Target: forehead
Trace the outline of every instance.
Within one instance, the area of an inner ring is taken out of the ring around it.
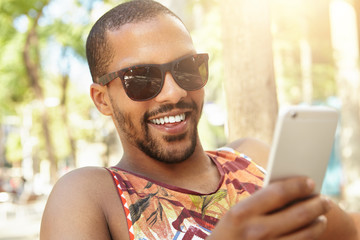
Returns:
[[[190,53],[195,53],[193,42],[187,30],[180,20],[170,15],[160,15],[150,20],[134,23],[129,23],[122,26],[119,30],[107,32],[107,38],[114,56],[109,67],[109,72],[133,65],[148,63],[165,63]]]

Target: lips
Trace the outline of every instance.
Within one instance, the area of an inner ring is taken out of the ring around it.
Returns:
[[[181,113],[183,114],[172,115],[161,117],[153,119],[150,120],[150,122],[156,125],[162,125],[175,123],[179,123],[184,121],[186,116],[185,113]]]

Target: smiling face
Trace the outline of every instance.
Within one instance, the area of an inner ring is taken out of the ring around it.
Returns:
[[[153,99],[141,102],[131,100],[126,94],[119,78],[115,79],[106,86],[92,86],[92,92],[96,89],[103,91],[108,108],[99,106],[97,98],[92,95],[95,103],[100,111],[107,115],[111,115],[117,128],[127,157],[138,157],[144,154],[153,159],[168,163],[177,163],[188,159],[194,152],[199,141],[197,131],[197,126],[201,113],[204,97],[204,90],[187,91],[179,87],[170,73],[166,73],[164,85],[160,93]],[[187,55],[194,54],[195,50],[190,36],[183,24],[173,16],[167,15],[161,15],[146,22],[131,23],[124,25],[118,30],[107,33],[108,42],[112,48],[114,57],[108,68],[108,73],[138,64],[163,64]]]

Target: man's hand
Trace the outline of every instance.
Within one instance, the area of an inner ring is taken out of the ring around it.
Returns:
[[[327,219],[324,215],[329,211],[330,205],[329,201],[317,195],[313,196],[314,184],[313,180],[303,177],[297,177],[275,182],[264,188],[245,200],[234,206],[218,223],[212,234],[208,239],[229,239],[253,240],[262,239],[301,240],[318,239],[322,234],[326,228]]]

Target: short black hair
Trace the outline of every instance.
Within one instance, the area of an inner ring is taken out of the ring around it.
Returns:
[[[118,5],[106,13],[95,23],[90,32],[86,44],[86,54],[88,63],[93,81],[96,82],[96,79],[107,73],[106,70],[114,56],[112,50],[107,42],[106,33],[108,30],[113,31],[120,29],[124,25],[128,23],[133,23],[150,20],[162,14],[168,14],[175,17],[181,21],[181,19],[173,12],[158,2],[151,0],[133,0]]]

